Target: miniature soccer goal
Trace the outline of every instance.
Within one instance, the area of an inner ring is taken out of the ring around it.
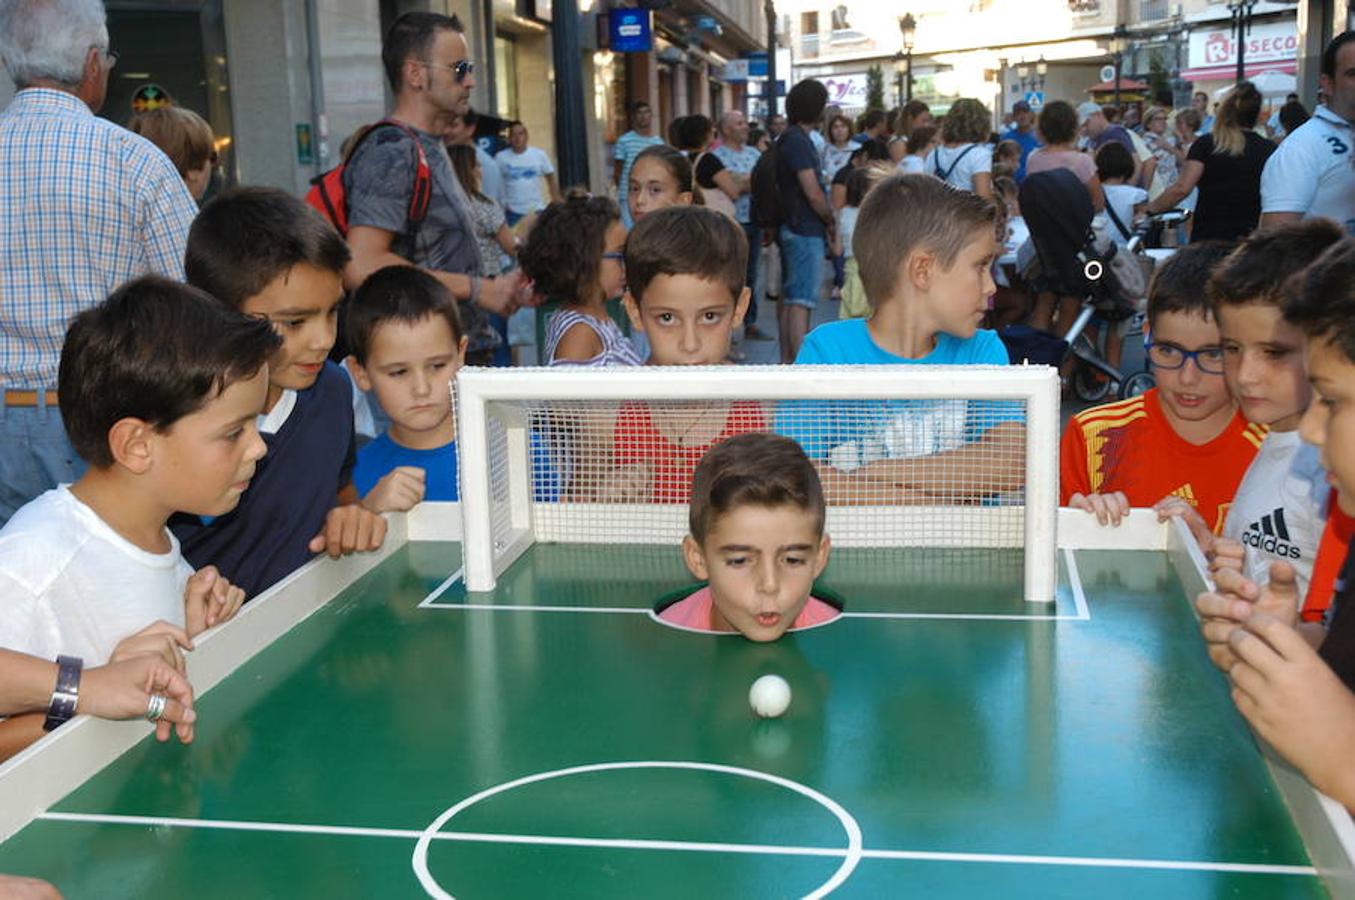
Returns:
[[[764,430],[794,438],[814,462],[825,490],[827,531],[835,547],[1021,549],[1025,600],[1051,603],[1055,588],[1059,390],[1058,372],[1051,367],[851,366],[640,368],[462,369],[455,383],[465,585],[469,591],[492,591],[499,576],[533,543],[677,545],[687,533],[691,474],[707,449],[735,434]]]

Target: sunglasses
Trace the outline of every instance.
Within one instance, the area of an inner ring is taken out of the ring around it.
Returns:
[[[463,83],[467,77],[473,75],[475,66],[474,62],[467,60],[463,60],[451,65],[447,65],[430,62],[424,62],[423,65],[433,68],[443,69],[453,72],[455,80],[459,83]]]

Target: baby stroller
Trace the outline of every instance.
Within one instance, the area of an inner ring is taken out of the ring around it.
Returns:
[[[1128,376],[1107,361],[1104,348],[1108,332],[1140,314],[1146,303],[1146,280],[1141,277],[1133,289],[1116,274],[1112,261],[1117,253],[1134,253],[1133,243],[1128,250],[1098,242],[1093,226],[1094,211],[1088,189],[1070,170],[1058,169],[1029,175],[1021,185],[1019,195],[1020,209],[1031,234],[1022,276],[1036,291],[1047,291],[1059,296],[1082,298],[1080,311],[1068,331],[1061,336],[1023,326],[1012,326],[1001,333],[1013,360],[1059,365],[1071,355],[1075,362],[1069,375],[1074,392],[1087,402],[1101,399],[1115,386],[1123,397],[1146,389],[1138,375]],[[1100,325],[1096,341],[1086,331],[1094,321]]]

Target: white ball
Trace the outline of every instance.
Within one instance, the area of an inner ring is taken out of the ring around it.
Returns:
[[[759,716],[765,718],[774,718],[783,715],[790,704],[792,695],[790,686],[782,677],[775,675],[765,675],[754,681],[749,694],[749,702],[754,712]]]

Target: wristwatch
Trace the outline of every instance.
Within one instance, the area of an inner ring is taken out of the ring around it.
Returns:
[[[43,727],[44,731],[50,731],[63,724],[74,716],[77,704],[79,687],[83,665],[81,657],[57,656],[58,672],[56,684],[50,700],[45,721]]]

